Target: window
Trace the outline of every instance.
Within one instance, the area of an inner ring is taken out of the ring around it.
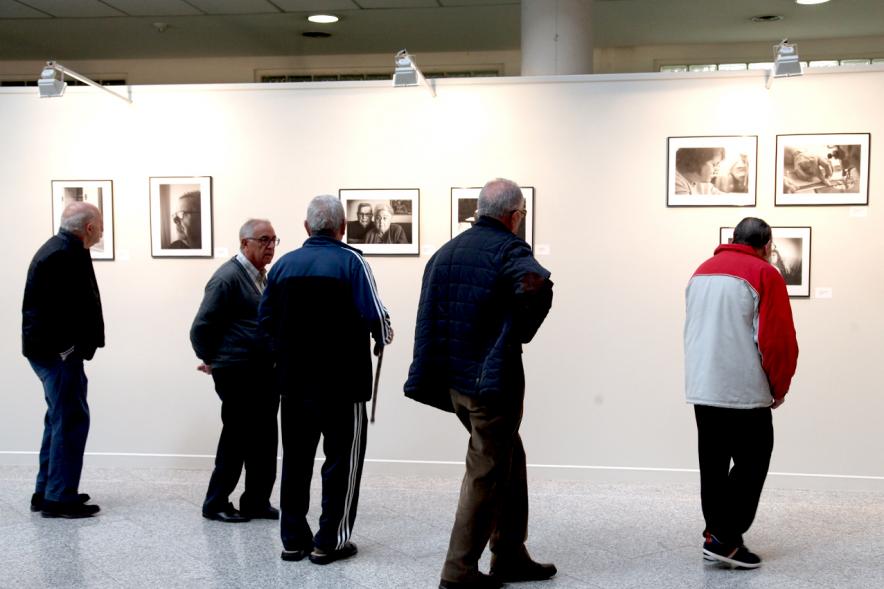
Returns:
[[[769,70],[773,67],[773,62],[750,62],[745,63],[699,64],[673,64],[660,66],[659,72],[689,72],[726,71],[757,70]],[[802,61],[801,64],[803,68],[809,67],[813,68],[851,66],[884,64],[884,58],[851,58],[847,59],[816,60],[808,62]]]

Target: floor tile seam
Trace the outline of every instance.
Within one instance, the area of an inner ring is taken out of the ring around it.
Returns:
[[[396,553],[401,557],[410,563],[414,563],[421,559],[428,558],[435,555],[428,554],[424,556],[417,556],[404,552],[395,546],[390,545],[386,543],[373,538],[369,535],[360,532],[360,536],[363,536],[375,544],[383,547]],[[440,561],[444,559],[444,554],[440,553]],[[418,572],[414,569],[407,567],[414,572]]]

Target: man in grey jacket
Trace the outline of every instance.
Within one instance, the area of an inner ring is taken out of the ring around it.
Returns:
[[[277,420],[279,396],[274,383],[272,365],[266,340],[259,331],[257,319],[258,307],[266,282],[266,267],[272,260],[279,241],[270,222],[262,219],[250,219],[239,229],[240,252],[217,270],[206,285],[204,298],[191,327],[190,337],[194,351],[203,362],[196,369],[212,375],[217,393],[222,402],[221,413],[223,426],[216,455],[215,464],[202,510],[203,516],[209,519],[232,523],[257,519],[279,519],[279,511],[270,505],[269,499],[276,476]],[[240,510],[235,509],[228,499],[239,480],[244,465],[246,471],[245,490],[240,499]]]

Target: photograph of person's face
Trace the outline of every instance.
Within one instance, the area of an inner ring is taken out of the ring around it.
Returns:
[[[210,176],[150,177],[151,253],[153,257],[212,257],[213,240],[212,233],[212,185]]]
[[[371,205],[365,204],[360,206],[357,212],[357,220],[361,226],[366,227],[372,222],[372,209]]]
[[[392,219],[392,215],[386,210],[381,210],[376,213],[375,219],[375,223],[377,230],[380,234],[385,234],[389,230],[391,223]]]
[[[175,228],[178,234],[178,239],[186,243],[188,247],[195,248],[201,247],[200,192],[192,192],[181,196],[178,200],[178,205],[173,217]]]
[[[722,160],[721,154],[717,154],[716,156],[702,164],[699,174],[701,182],[711,182],[713,177],[718,175],[719,170],[719,166]]]

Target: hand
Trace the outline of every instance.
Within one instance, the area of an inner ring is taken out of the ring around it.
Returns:
[[[785,396],[779,399],[774,399],[771,405],[770,406],[771,409],[776,409],[785,403]]]
[[[373,350],[373,354],[376,356],[379,356],[382,349],[383,349],[383,345],[377,342],[375,342]]]
[[[211,366],[205,363],[202,363],[196,367],[197,370],[206,374],[210,375],[212,371]]]

